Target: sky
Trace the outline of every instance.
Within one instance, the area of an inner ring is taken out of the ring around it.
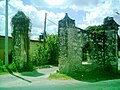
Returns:
[[[8,25],[9,30],[8,33],[10,37],[12,32],[11,23],[11,18],[20,10],[24,12],[26,16],[28,16],[31,20],[32,25],[32,29],[30,33],[30,38],[34,40],[36,40],[40,37],[39,36],[43,31],[44,23],[45,13],[47,13],[47,27],[46,29],[47,33],[52,34],[56,34],[58,31],[58,21],[64,18],[66,12],[72,20],[73,19],[74,19],[77,27],[84,29],[88,26],[96,25],[100,25],[102,24],[105,17],[109,16],[114,17],[114,19],[120,26],[120,15],[116,13],[116,12],[120,13],[120,0],[8,0],[8,11],[9,15],[8,17],[9,27]],[[5,35],[5,0],[0,0],[0,35]]]

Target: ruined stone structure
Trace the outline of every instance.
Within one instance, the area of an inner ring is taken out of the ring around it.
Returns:
[[[14,63],[15,63],[17,68],[20,69],[25,68],[23,67],[27,66],[29,60],[29,56],[30,42],[29,36],[30,28],[31,25],[30,20],[22,11],[18,11],[16,15],[12,18],[12,22],[11,20],[13,30],[12,35],[12,39],[13,43],[11,44],[13,44],[12,55],[12,59]]]
[[[117,53],[118,55],[117,48],[117,35],[118,27],[119,25],[114,21],[112,17],[107,17],[104,21],[103,28],[104,26],[103,37],[100,37],[100,39],[96,38],[99,36],[95,34],[92,34],[88,31],[87,30],[83,30],[75,26],[75,20],[70,19],[66,13],[65,17],[61,20],[59,21],[58,34],[59,44],[60,48],[59,59],[59,69],[61,73],[72,74],[70,73],[79,72],[88,72],[93,70],[97,68],[101,68],[105,69],[108,68],[113,72],[117,72],[118,63]],[[84,57],[84,53],[85,55],[87,57]],[[87,46],[87,50],[86,48]]]

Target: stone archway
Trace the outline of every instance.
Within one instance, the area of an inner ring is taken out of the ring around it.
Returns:
[[[91,56],[91,51],[92,53],[91,47],[89,42],[88,42],[83,46],[82,51],[82,64],[87,63],[92,63]]]

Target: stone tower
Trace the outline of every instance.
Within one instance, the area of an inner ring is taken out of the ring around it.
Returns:
[[[60,49],[59,58],[59,68],[60,72],[68,74],[68,73],[72,73],[76,71],[76,70],[80,70],[78,69],[80,66],[81,61],[81,57],[80,53],[81,55],[80,51],[81,52],[78,46],[78,30],[75,26],[75,20],[73,20],[70,18],[69,17],[67,13],[66,13],[65,17],[61,20],[59,22],[58,36]]]

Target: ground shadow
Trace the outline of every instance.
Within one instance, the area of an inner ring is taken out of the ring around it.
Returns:
[[[15,74],[10,74],[18,78],[28,82],[31,83],[33,82],[22,77]]]
[[[28,72],[21,72],[20,74],[24,76],[29,76],[34,77],[43,76],[44,74],[43,73],[39,73],[39,72],[35,70],[36,71]]]
[[[44,75],[45,74],[40,73],[36,71],[32,71],[30,72],[20,72],[21,75],[26,76],[36,77]],[[26,79],[13,73],[12,70],[7,67],[8,72],[12,75],[18,78],[28,82],[31,83],[33,82],[31,81]]]
[[[89,82],[96,82],[103,81],[116,79],[120,79],[120,73],[115,74],[117,73],[112,73],[104,71],[94,71],[94,70],[90,72],[85,73],[87,72],[76,73],[72,74],[70,74],[68,75],[75,79],[80,81]]]
[[[18,78],[27,82],[32,83],[32,81],[26,79],[13,73],[12,70],[7,67],[8,72],[12,75]]]

